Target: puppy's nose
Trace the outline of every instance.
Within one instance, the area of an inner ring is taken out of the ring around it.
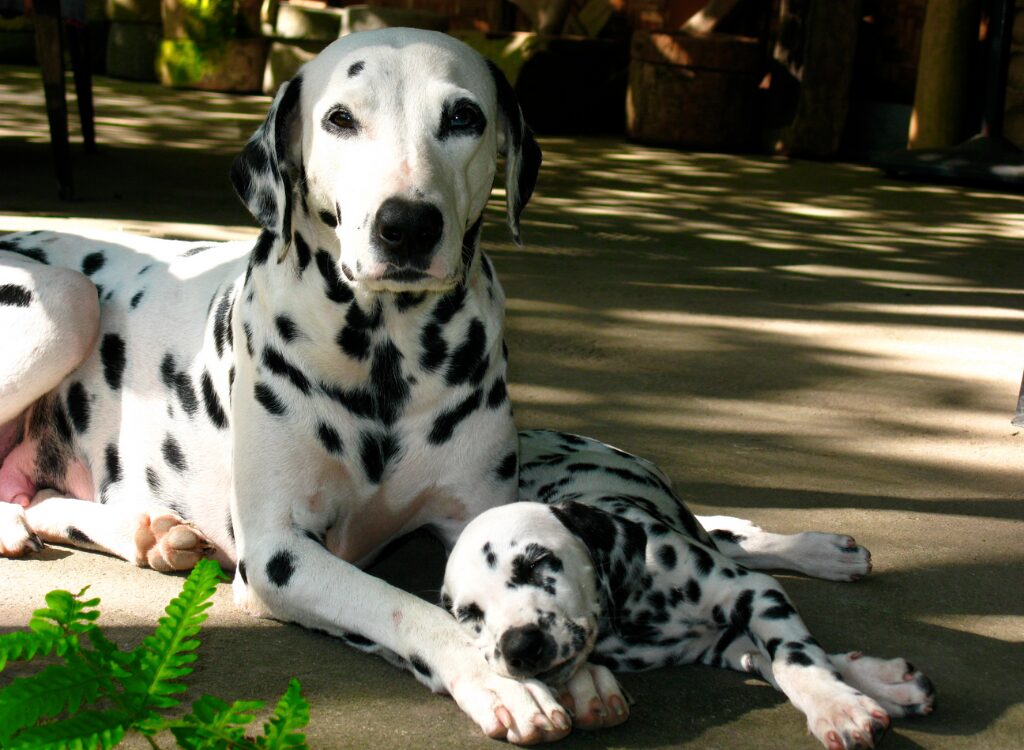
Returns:
[[[442,236],[444,223],[442,214],[436,206],[430,203],[410,201],[402,198],[392,197],[384,201],[376,214],[372,230],[373,241],[385,260],[399,266],[425,267],[430,255]]]
[[[550,660],[554,654],[554,641],[535,624],[507,629],[500,639],[499,646],[506,662],[512,671],[524,675],[531,675],[541,670]]]

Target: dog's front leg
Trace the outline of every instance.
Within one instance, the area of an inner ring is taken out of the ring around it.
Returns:
[[[479,652],[448,613],[331,555],[317,543],[287,528],[276,529],[247,527],[236,576],[236,587],[248,587],[272,616],[313,628],[355,633],[382,646],[408,662],[414,675],[436,692],[448,692],[488,736],[525,744],[557,739],[567,733],[570,722],[547,688],[539,683],[519,683],[492,672]]]
[[[335,633],[354,633],[362,646],[369,640],[401,658],[417,678],[436,692],[447,692],[488,736],[525,744],[559,739],[570,730],[569,718],[547,687],[538,682],[520,682],[499,676],[490,668],[482,655],[448,612],[368,574],[334,555],[296,526],[291,502],[307,502],[296,488],[302,484],[297,467],[308,470],[310,459],[285,441],[272,440],[275,432],[264,428],[241,443],[253,447],[242,455],[236,448],[233,508],[238,558],[235,581],[236,599],[272,617]],[[236,429],[244,427],[249,414],[236,422]]]

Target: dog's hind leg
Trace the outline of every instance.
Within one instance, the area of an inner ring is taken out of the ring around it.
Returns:
[[[192,569],[198,560],[212,554],[212,546],[203,534],[169,511],[154,508],[146,512],[124,507],[65,497],[51,490],[38,492],[25,514],[28,529],[41,541],[72,546],[113,554],[139,566],[166,572]]]
[[[0,352],[0,460],[12,449],[15,432],[12,425],[28,406],[55,387],[92,352],[99,333],[99,302],[96,288],[86,276],[71,269],[49,266],[33,257],[27,257],[12,249],[18,247],[16,240],[4,238],[0,242],[0,328],[3,338],[3,346]]]
[[[22,248],[16,236],[0,239],[0,328],[3,344],[0,354],[0,502],[16,504],[0,509],[0,555],[16,556],[42,548],[39,539],[32,531],[21,506],[28,506],[36,487],[13,451],[24,436],[23,415],[32,404],[55,387],[90,354],[95,344],[99,329],[99,302],[96,288],[84,275],[73,270],[45,265],[42,251]]]
[[[890,720],[885,707],[873,697],[845,679],[846,675],[811,635],[777,582],[769,576],[759,573],[748,573],[701,604],[715,607],[722,630],[719,639],[699,659],[706,664],[759,673],[788,697],[791,702],[807,716],[809,730],[830,750],[873,747],[885,732]]]
[[[855,581],[871,572],[871,554],[850,536],[819,532],[803,532],[795,534],[778,534],[765,531],[749,521],[728,516],[698,516],[697,519],[708,532],[721,552],[748,568],[764,570],[794,570],[809,576],[830,580]]]

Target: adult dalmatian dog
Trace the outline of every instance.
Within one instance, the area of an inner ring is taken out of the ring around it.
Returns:
[[[496,668],[449,613],[360,570],[389,540],[428,525],[451,547],[472,517],[517,498],[517,438],[506,389],[502,290],[478,240],[499,154],[504,154],[507,220],[518,242],[520,215],[535,186],[541,156],[506,79],[472,50],[443,34],[395,29],[355,35],[336,41],[283,86],[232,170],[233,185],[262,228],[256,243],[186,243],[115,234],[25,233],[0,237],[0,325],[6,333],[0,365],[0,554],[14,558],[54,541],[104,551],[158,570],[185,570],[206,554],[235,569],[234,598],[249,611],[324,630],[404,666],[434,691],[449,693],[486,734],[520,744],[558,739],[572,728],[566,711],[543,681],[513,678]]]
[[[611,671],[637,671],[676,664],[699,663],[757,674],[783,693],[806,715],[809,731],[831,750],[874,747],[893,718],[926,714],[933,710],[935,692],[929,679],[902,658],[885,660],[854,653],[827,654],[811,635],[776,580],[749,567],[798,570],[836,579],[854,579],[867,571],[866,552],[850,539],[814,532],[790,536],[771,535],[749,523],[726,517],[696,518],[676,496],[664,474],[647,461],[591,439],[549,431],[520,432],[520,502],[488,510],[469,523],[448,559],[441,604],[454,614],[496,670],[513,678],[539,680],[564,691],[563,702],[575,710],[577,724],[600,723],[609,710],[622,718],[628,711]]]

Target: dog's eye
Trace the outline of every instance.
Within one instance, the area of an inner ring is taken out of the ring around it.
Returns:
[[[483,132],[486,122],[481,110],[474,102],[464,99],[456,102],[446,114],[446,120],[442,125],[442,132],[453,134],[479,134]]]
[[[349,133],[357,130],[358,124],[350,111],[343,107],[338,107],[331,110],[326,117],[326,122],[330,127],[327,129]]]
[[[482,621],[484,617],[484,612],[475,602],[468,605],[459,607],[456,614],[457,618],[460,622],[465,622]]]
[[[477,123],[479,112],[475,107],[467,104],[461,104],[452,112],[451,123],[452,127],[456,129],[464,129],[472,127]]]

